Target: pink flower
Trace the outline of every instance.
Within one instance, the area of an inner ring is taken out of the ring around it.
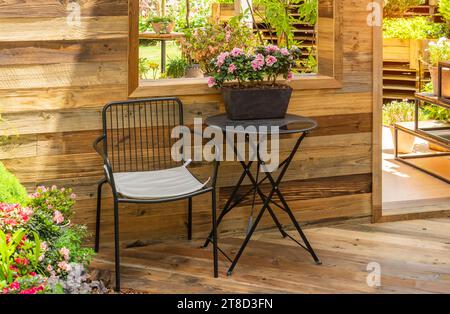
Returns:
[[[267,66],[269,66],[269,67],[273,65],[277,62],[277,58],[271,55],[270,55],[268,56],[267,56],[265,61],[266,61]]]
[[[35,294],[37,293],[37,289],[33,287],[33,288],[26,289],[19,292],[19,294]]]
[[[38,192],[43,192],[43,193],[47,191],[47,188],[44,186],[38,186],[37,189]]]
[[[265,47],[265,51],[268,53],[273,53],[278,51],[281,49],[278,46],[274,45],[269,45]]]
[[[59,269],[65,271],[69,272],[71,269],[70,263],[69,265],[66,261],[62,261],[58,263],[58,265]]]
[[[20,257],[14,259],[14,260],[16,264],[23,265],[25,266],[29,264],[29,263],[28,259],[24,257],[25,258],[18,258]]]
[[[242,49],[236,47],[234,48],[233,48],[230,54],[234,57],[236,57],[243,54],[243,53]]]
[[[17,282],[12,282],[10,285],[10,289],[15,290],[19,290],[20,288],[20,284]]]
[[[216,81],[215,81],[214,77],[209,77],[208,80],[208,87],[210,87],[210,88],[215,86],[216,85]]]
[[[46,242],[45,241],[40,243],[40,248],[42,251],[46,251],[48,248],[48,246]]]
[[[76,199],[77,195],[74,193],[73,192],[70,196],[71,199]]]
[[[220,54],[219,54],[218,58],[217,56],[216,66],[220,68],[224,63],[226,58],[230,55],[229,54],[228,52],[224,52]]]
[[[60,249],[59,252],[63,257],[66,261],[70,258],[69,257],[70,251],[66,248],[64,247]]]
[[[228,43],[230,41],[231,37],[231,32],[229,31],[227,31],[225,37],[225,41]]]
[[[236,69],[236,68],[235,64],[231,63],[228,68],[228,73],[234,73]]]
[[[53,269],[52,264],[51,266],[50,263],[47,267],[47,269],[50,273]]]
[[[288,49],[286,48],[281,48],[280,51],[281,54],[285,56],[289,55],[290,53]]]
[[[51,188],[52,192],[53,191],[57,190],[57,186],[55,185],[54,184]]]
[[[287,80],[290,81],[293,77],[293,73],[290,71],[289,71],[287,76]]]
[[[261,54],[257,54],[254,60],[252,60],[251,65],[254,71],[256,71],[261,70],[264,65],[264,56]]]
[[[53,218],[54,222],[56,222],[58,224],[62,223],[64,220],[64,218],[60,211],[56,210],[54,213]]]

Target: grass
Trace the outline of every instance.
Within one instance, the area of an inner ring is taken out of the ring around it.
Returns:
[[[159,41],[158,44],[154,46],[146,46],[148,47],[140,46],[139,49],[139,57],[144,57],[153,62],[157,63],[159,66],[157,73],[157,77],[160,77],[161,63],[161,45]],[[182,52],[175,42],[168,41],[166,44],[166,66],[171,58],[180,57]]]

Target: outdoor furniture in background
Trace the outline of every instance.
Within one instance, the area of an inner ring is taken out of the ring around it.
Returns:
[[[445,167],[441,167],[443,171],[448,173],[448,169],[450,169],[450,158],[446,158],[445,156],[450,156],[450,152],[446,152],[444,150],[450,150],[450,124],[443,121],[419,121],[419,108],[425,104],[434,106],[438,106],[450,110],[450,104],[442,101],[435,95],[428,93],[415,93],[415,122],[399,122],[394,125],[394,155],[395,159],[435,177],[444,181],[450,184],[450,175],[436,171],[429,170],[419,165],[419,162],[414,162],[421,158],[436,158],[436,160],[441,159],[442,164],[449,164]],[[444,152],[439,153],[427,153],[400,155],[398,151],[398,131],[404,132],[423,139],[438,146],[443,148]]]
[[[184,37],[184,33],[173,32],[165,34],[152,32],[146,32],[144,33],[140,33],[139,35],[139,39],[155,40],[160,42],[161,44],[161,73],[165,73],[166,61],[166,42],[169,41],[173,41],[178,39]]]
[[[257,193],[263,204],[254,222],[250,219],[249,224],[249,229],[244,241],[233,260],[224,252],[219,247],[219,251],[231,262],[228,272],[230,276],[253,234],[259,222],[266,210],[267,210],[283,237],[288,237],[293,240],[303,248],[309,252],[317,264],[322,264],[315,253],[279,188],[283,178],[300,145],[309,132],[317,127],[317,123],[313,120],[305,117],[288,114],[285,118],[281,119],[247,120],[229,120],[225,114],[219,114],[206,119],[206,124],[221,129],[225,134],[225,139],[239,133],[248,132],[247,127],[251,126],[256,128],[258,135],[261,127],[267,127],[267,135],[271,135],[272,127],[279,127],[279,134],[297,134],[298,138],[290,153],[286,159],[278,164],[281,170],[276,178],[273,173],[264,171],[264,177],[259,181],[259,173],[260,169],[267,170],[265,162],[261,158],[259,153],[256,154],[257,163],[256,176],[251,173],[252,160],[244,161],[235,143],[233,152],[238,158],[243,169],[242,173],[228,200],[225,205],[220,214],[217,221],[218,226],[224,217],[235,207],[243,201],[250,193],[253,193],[252,213],[255,206],[255,198]],[[280,207],[289,217],[304,243],[301,243],[286,232],[283,228],[271,206]],[[251,181],[252,187],[245,193],[237,194],[240,187],[246,177]],[[271,186],[271,191],[267,195],[260,189],[261,184],[268,180]],[[205,248],[214,237],[214,231],[212,230],[204,245]],[[276,194],[281,202],[281,205],[272,199]],[[258,152],[259,148],[259,141],[257,147],[253,147],[254,151]],[[231,134],[225,133],[230,131],[229,127],[234,127]],[[249,138],[248,133],[246,133],[246,138]],[[250,141],[248,145],[253,145]],[[237,128],[240,126],[244,128]]]
[[[94,147],[103,159],[104,177],[98,185],[95,251],[99,251],[101,202],[102,186],[106,183],[110,183],[114,200],[115,269],[116,273],[116,290],[120,289],[119,217],[119,203],[130,203],[143,204],[169,202],[188,198],[188,240],[192,238],[192,197],[208,192],[212,193],[212,228],[214,268],[214,276],[218,277],[218,268],[216,232],[216,192],[215,188],[218,165],[217,161],[210,179],[211,183],[207,186],[208,181],[203,183],[193,176],[187,167],[190,161],[185,160],[178,162],[174,161],[171,154],[171,149],[176,139],[170,138],[173,127],[183,125],[183,106],[180,100],[176,98],[153,98],[110,103],[104,107],[102,112],[103,134],[94,143]]]

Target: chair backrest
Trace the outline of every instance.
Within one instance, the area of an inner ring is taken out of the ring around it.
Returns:
[[[179,166],[181,162],[174,161],[171,157],[171,148],[176,139],[171,139],[171,132],[174,127],[183,124],[183,106],[179,98],[158,98],[134,100],[110,103],[104,107],[102,114],[103,130],[105,137],[104,150],[110,160],[113,172],[130,172],[159,170]]]

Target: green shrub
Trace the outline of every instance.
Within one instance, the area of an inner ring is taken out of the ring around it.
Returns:
[[[180,78],[184,76],[188,66],[188,63],[186,59],[181,57],[177,57],[179,58],[173,58],[169,59],[167,66],[167,72],[166,70],[167,77],[172,78]]]
[[[409,8],[420,5],[424,3],[424,0],[387,0],[383,10],[384,16],[386,18],[398,17],[402,17],[403,15]]]
[[[450,21],[450,0],[440,0],[439,3],[439,11],[445,20]]]
[[[384,105],[382,111],[383,124],[387,126],[391,126],[398,122],[405,122],[414,121],[414,113],[415,115],[414,103],[405,100],[403,101],[393,101]],[[424,116],[422,112],[419,112],[419,120],[424,120]]]
[[[28,196],[25,188],[20,183],[18,179],[4,167],[4,166],[0,161],[0,203],[15,203],[24,204],[28,201]]]
[[[425,17],[415,17],[413,18],[390,18],[384,19],[383,30],[383,37],[386,38],[413,39],[434,39],[442,37],[446,35],[447,30],[447,26],[442,23],[434,23]]]

